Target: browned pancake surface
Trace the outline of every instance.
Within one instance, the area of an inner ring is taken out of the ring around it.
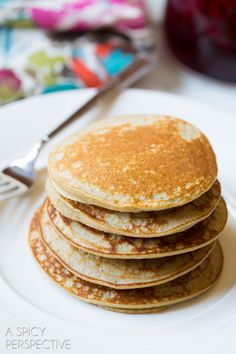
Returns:
[[[199,130],[183,120],[162,116],[147,116],[134,116],[120,117],[99,122],[86,132],[73,135],[53,150],[49,156],[48,167],[50,177],[61,190],[62,194],[72,196],[72,199],[81,199],[85,202],[115,210],[126,211],[154,210],[165,209],[185,204],[195,199],[208,190],[216,180],[217,170],[215,155],[207,139]]]

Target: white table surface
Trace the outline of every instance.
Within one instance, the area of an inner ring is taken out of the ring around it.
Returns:
[[[236,83],[234,84],[210,78],[204,75],[197,73],[181,64],[174,56],[165,49],[163,43],[163,36],[159,28],[154,29],[154,34],[156,34],[157,40],[157,47],[159,62],[156,69],[133,87],[136,87],[164,91],[179,94],[183,96],[201,101],[232,113],[236,115]]]
[[[181,64],[169,53],[165,49],[163,43],[162,24],[167,0],[144,0],[147,6],[148,14],[154,27],[154,33],[157,43],[157,48],[160,59],[157,69],[138,83],[135,87],[164,91],[178,94],[201,101],[232,113],[236,113],[236,83],[233,84],[210,78],[199,74],[189,69]]]

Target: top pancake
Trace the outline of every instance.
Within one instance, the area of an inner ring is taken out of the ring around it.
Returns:
[[[157,210],[166,209],[183,205],[197,198],[208,190],[216,180],[217,172],[217,167],[215,155],[206,137],[195,127],[181,119],[164,116],[152,115],[143,116],[138,115],[116,117],[98,122],[86,130],[71,136],[65,140],[50,153],[48,163],[49,176],[64,196],[74,200],[103,207],[112,210],[138,212],[144,210]]]

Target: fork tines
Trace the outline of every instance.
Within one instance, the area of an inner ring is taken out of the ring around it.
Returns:
[[[0,172],[0,201],[4,200],[11,197],[11,196],[21,194],[25,192],[28,189],[26,185],[11,177],[2,172]]]

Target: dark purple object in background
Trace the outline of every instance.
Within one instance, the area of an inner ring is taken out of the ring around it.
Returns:
[[[236,0],[169,0],[167,4],[165,20],[165,32],[167,43],[171,50],[179,60],[193,69],[210,76],[227,81],[236,82]]]

